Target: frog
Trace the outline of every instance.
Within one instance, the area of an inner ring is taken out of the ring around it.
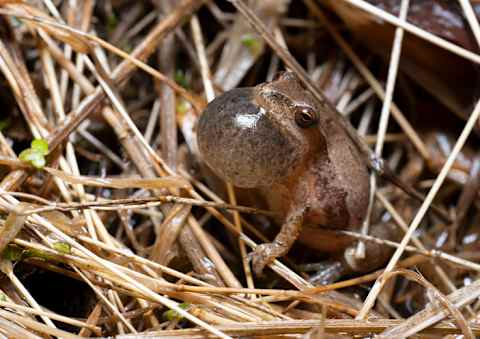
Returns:
[[[260,276],[266,265],[270,264],[277,258],[285,255],[297,239],[309,247],[327,252],[351,253],[355,240],[338,234],[337,230],[359,231],[367,213],[370,187],[369,169],[359,149],[349,137],[332,108],[318,102],[292,71],[284,71],[273,80],[253,87],[239,87],[221,94],[209,103],[199,119],[197,129],[197,143],[202,159],[212,171],[235,187],[258,190],[270,210],[274,212],[275,222],[282,226],[272,243],[259,244],[250,255],[254,272]],[[362,270],[373,267],[366,261],[360,264],[345,255],[341,262],[351,270]],[[378,263],[380,249],[372,249],[370,257]]]

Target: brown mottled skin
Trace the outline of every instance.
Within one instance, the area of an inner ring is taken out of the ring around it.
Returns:
[[[285,72],[272,82],[261,84],[255,87],[234,89],[218,97],[209,104],[201,116],[198,127],[198,144],[204,160],[219,176],[238,187],[259,189],[271,209],[281,216],[277,222],[284,224],[273,243],[259,245],[252,256],[254,269],[258,273],[277,257],[286,254],[296,239],[300,236],[301,226],[305,225],[304,234],[312,234],[313,229],[359,229],[367,211],[369,188],[368,170],[357,149],[333,114],[323,114],[324,107],[318,104],[314,98],[300,83],[292,73]],[[321,250],[332,250],[330,241],[314,241],[315,237],[309,235],[305,240],[308,245]],[[337,242],[342,249],[353,242],[333,238],[333,243]],[[303,123],[298,118],[306,117],[307,121]],[[320,235],[317,239],[327,240]]]

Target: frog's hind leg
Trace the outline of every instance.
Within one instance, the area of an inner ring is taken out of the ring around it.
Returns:
[[[298,237],[301,231],[304,218],[307,209],[306,207],[297,210],[288,215],[279,232],[272,243],[267,243],[257,246],[254,252],[250,253],[249,258],[252,262],[253,269],[256,275],[261,275],[265,266],[272,263],[277,257],[284,256],[290,249]]]
[[[340,237],[345,242],[350,242],[351,244],[347,246],[340,252],[333,254],[332,258],[321,262],[304,265],[305,270],[316,272],[310,276],[309,281],[315,285],[327,285],[335,282],[346,275],[357,273],[366,273],[377,269],[385,265],[388,260],[393,253],[393,248],[387,246],[381,243],[371,242],[366,242],[365,258],[356,258],[355,255],[356,244],[355,239],[345,235]],[[383,239],[393,241],[399,240],[400,236],[398,229],[393,223],[372,224],[371,235],[379,239]],[[348,240],[343,238],[349,238]]]
[[[355,255],[355,251],[356,245],[353,245],[346,249],[344,253],[343,259],[345,263],[347,271],[353,272],[364,273],[380,268],[386,263],[393,253],[394,249],[384,244],[368,241],[366,243],[365,258],[357,258]],[[370,235],[376,238],[394,241],[400,240],[400,233],[398,227],[392,223],[388,222],[389,223],[381,223],[372,225],[371,228]]]
[[[315,273],[309,277],[308,281],[314,285],[319,286],[328,285],[333,283],[340,279],[346,272],[346,266],[344,262],[340,260],[326,260],[313,264],[309,264],[310,270],[314,269]]]

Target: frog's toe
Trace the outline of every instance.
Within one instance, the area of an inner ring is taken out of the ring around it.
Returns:
[[[331,284],[337,281],[345,272],[345,265],[343,262],[336,260],[330,260],[310,265],[315,267],[316,274],[315,272],[308,280],[311,283],[317,286],[326,285]]]
[[[266,266],[271,263],[276,259],[275,251],[274,250],[275,246],[272,244],[260,244],[255,250],[249,254],[249,259],[252,263],[252,267],[254,272],[257,276],[261,276],[265,267]]]

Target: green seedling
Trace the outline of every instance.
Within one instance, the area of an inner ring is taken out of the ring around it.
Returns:
[[[2,257],[7,260],[12,261],[21,261],[28,258],[36,258],[41,259],[47,261],[51,259],[51,257],[49,254],[37,249],[24,249],[14,244],[9,244],[2,253]],[[58,248],[57,251],[62,252]]]
[[[174,310],[168,310],[163,313],[163,318],[169,321],[177,320],[179,321],[183,319],[183,316],[182,316]],[[187,303],[182,303],[178,305],[180,308],[185,310],[186,309],[191,305]]]
[[[65,242],[57,242],[52,245],[52,246],[55,250],[63,254],[71,254],[71,245]]]
[[[241,38],[241,42],[244,46],[248,48],[250,53],[254,56],[256,56],[260,54],[262,50],[262,44],[260,40],[254,35],[250,34],[244,34]]]
[[[107,17],[107,25],[106,23],[107,30],[110,34],[111,33],[115,30],[118,25],[118,19],[117,15],[113,12]]]
[[[25,256],[25,251],[21,248],[15,245],[10,244],[6,246],[6,247],[2,253],[3,258],[10,261],[18,261],[22,260]]]
[[[189,83],[187,79],[186,75],[184,71],[180,69],[179,69],[175,71],[174,79],[176,83],[184,88],[188,89],[189,87]]]
[[[19,155],[19,159],[30,164],[36,168],[40,169],[44,167],[46,163],[45,157],[48,153],[48,142],[43,139],[34,139],[31,143],[31,147],[22,151]]]
[[[180,99],[177,104],[176,106],[176,110],[179,114],[183,114],[187,112],[191,107],[189,103],[187,101]]]
[[[4,131],[5,130],[9,127],[11,123],[10,118],[4,118],[6,119],[1,119],[0,122],[0,131]]]

